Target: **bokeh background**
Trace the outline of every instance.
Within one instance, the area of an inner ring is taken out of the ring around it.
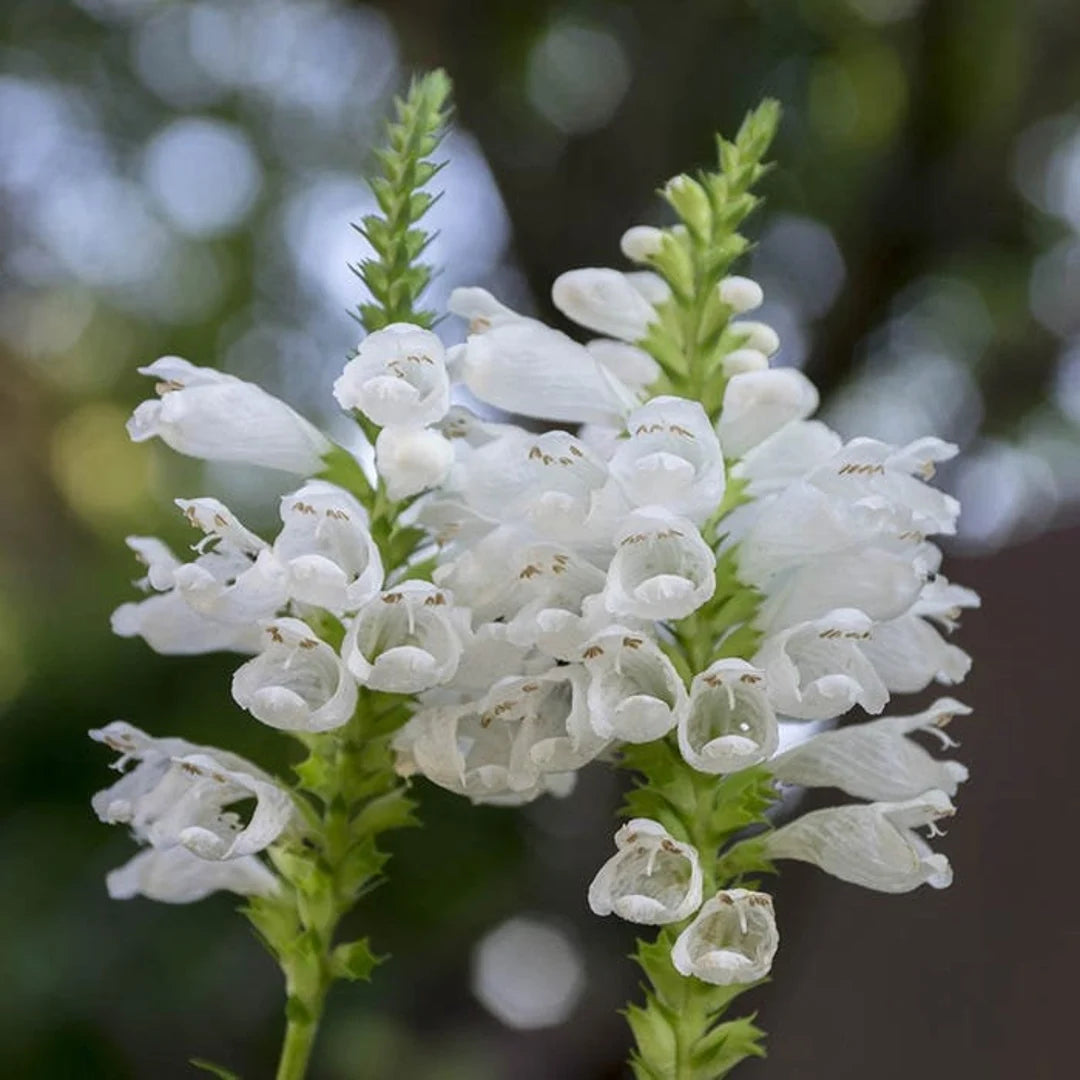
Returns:
[[[777,899],[784,938],[773,985],[755,993],[772,1053],[738,1075],[774,1078],[1060,1077],[1071,1075],[1079,919],[1075,913],[1077,556],[1080,514],[1080,15],[1075,0],[632,0],[612,2],[257,0],[5,0],[0,30],[0,1075],[27,1080],[170,1080],[194,1075],[186,1059],[205,1055],[252,1079],[270,1076],[279,1034],[279,976],[225,896],[184,908],[107,901],[102,875],[132,853],[126,837],[97,823],[86,800],[108,781],[107,758],[83,733],[113,718],[225,745],[283,767],[281,744],[231,703],[229,657],[165,660],[108,633],[109,610],[132,595],[126,533],[155,533],[189,543],[171,497],[214,492],[259,524],[282,478],[193,465],[156,446],[130,446],[122,422],[145,391],[134,367],[169,352],[261,381],[313,417],[337,424],[327,387],[356,338],[358,236],[348,227],[371,205],[361,179],[389,97],[411,70],[441,63],[457,81],[458,125],[447,143],[446,195],[435,211],[436,304],[457,283],[487,283],[515,305],[552,316],[545,290],[563,268],[611,263],[627,224],[659,220],[658,182],[709,157],[713,130],[729,131],[765,92],[787,109],[749,271],[763,282],[786,364],[801,365],[824,389],[826,418],[846,434],[870,432],[897,442],[932,432],[960,442],[964,454],[941,478],[966,507],[948,575],[984,593],[960,638],[978,662],[963,695],[977,710],[958,732],[973,773],[945,847],[958,870],[952,890],[898,898],[868,894],[796,865],[784,872]],[[514,812],[476,808],[424,786],[424,828],[395,838],[391,882],[367,900],[357,922],[392,959],[373,984],[335,992],[315,1080],[622,1078],[626,1033],[615,1009],[636,991],[628,927],[588,915],[585,885],[607,852],[620,779],[593,768],[571,798]]]

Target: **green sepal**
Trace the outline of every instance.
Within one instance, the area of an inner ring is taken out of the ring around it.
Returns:
[[[323,468],[315,478],[328,481],[350,492],[365,506],[369,506],[374,497],[374,492],[371,485],[355,457],[342,447],[334,445],[332,449],[323,455]]]
[[[367,938],[365,938],[337,945],[330,956],[330,967],[333,977],[356,981],[368,981],[373,971],[385,958],[377,956],[372,952]]]

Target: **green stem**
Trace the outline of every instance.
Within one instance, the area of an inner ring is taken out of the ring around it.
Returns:
[[[306,1075],[321,1015],[321,1002],[320,1014],[312,1019],[288,1019],[278,1067],[274,1080],[302,1080]]]

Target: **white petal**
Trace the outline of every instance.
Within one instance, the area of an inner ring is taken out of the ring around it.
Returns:
[[[253,652],[259,648],[260,634],[256,627],[218,622],[199,614],[175,590],[152,596],[140,602],[123,604],[112,613],[111,620],[112,631],[121,637],[141,637],[155,651],[164,655],[193,655],[216,651]]]
[[[703,905],[693,921],[677,938],[671,954],[672,964],[681,975],[695,977],[713,985],[730,986],[755,982],[767,976],[780,942],[771,898],[768,894],[740,889],[720,891]]]
[[[731,376],[725,391],[718,429],[721,443],[727,457],[740,457],[791,422],[804,419],[814,412],[819,402],[818,391],[801,372],[791,368],[749,371]]]
[[[384,427],[377,438],[375,447],[377,471],[386,483],[387,492],[391,499],[404,499],[438,485],[446,478],[454,459],[453,449],[449,441],[437,431],[423,428],[399,427]]]
[[[565,272],[557,278],[552,289],[552,298],[556,307],[572,320],[594,331],[631,343],[637,342],[646,335],[648,326],[656,317],[655,310],[619,271],[601,268],[584,268]]]
[[[254,856],[222,862],[201,859],[181,846],[165,850],[149,849],[141,852],[123,866],[111,872],[106,879],[108,893],[112,899],[129,899],[139,895],[164,903],[186,903],[198,901],[217,891],[229,891],[242,895],[272,895],[279,887],[276,877]]]
[[[144,441],[155,436],[180,453],[207,460],[244,462],[301,474],[310,474],[320,471],[323,457],[331,448],[331,443],[312,425],[283,402],[253,384],[211,369],[197,368],[178,358],[162,358],[139,372],[159,378],[160,400],[143,402],[136,410],[127,427],[133,441]]]

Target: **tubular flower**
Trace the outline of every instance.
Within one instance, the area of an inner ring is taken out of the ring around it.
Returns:
[[[148,400],[137,407],[128,424],[128,432],[135,443],[158,437],[177,452],[200,459],[260,465],[302,475],[317,473],[322,467],[322,458],[333,448],[329,440],[289,406],[253,384],[209,368],[197,367],[178,357],[163,357],[139,372],[157,379],[158,400]]]
[[[630,922],[651,925],[661,925],[682,921],[698,909],[702,901],[703,879],[698,853],[692,846],[675,840],[659,823],[648,819],[634,819],[621,827],[615,835],[616,853],[600,869],[589,888],[588,903],[595,914],[603,916],[613,913]]]
[[[708,669],[695,677],[691,686],[688,705],[680,716],[678,727],[678,745],[683,758],[696,770],[712,774],[732,773],[765,760],[775,752],[779,738],[777,720],[764,685],[764,673],[744,660],[728,659],[714,662]]]
[[[233,676],[232,693],[236,702],[263,723],[282,730],[316,733],[339,728],[348,721],[356,707],[358,693],[355,681],[334,649],[316,636],[304,622],[294,618],[281,618],[264,627],[264,646],[260,654],[240,667]]]
[[[955,813],[953,805],[943,791],[931,790],[906,801],[835,807],[810,812],[766,836],[764,844],[767,857],[778,859],[789,858],[812,863],[842,880],[878,891],[897,893],[910,891],[925,883],[935,888],[945,888],[952,882],[952,870],[945,856],[931,851],[927,843],[913,830],[927,825],[935,836],[936,822]]]
[[[672,964],[681,975],[695,977],[712,985],[729,986],[755,982],[768,976],[779,941],[772,899],[768,894],[744,889],[732,889],[719,892],[702,906],[691,924],[679,935],[672,949]]]
[[[450,680],[456,672],[462,651],[461,634],[455,621],[452,595],[423,581],[407,581],[370,601],[358,614],[349,627],[342,650],[348,668],[357,681],[373,689],[397,693],[417,693]]]

